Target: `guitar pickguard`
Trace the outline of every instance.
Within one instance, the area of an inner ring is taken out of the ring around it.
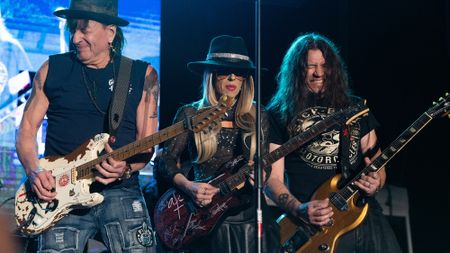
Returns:
[[[55,200],[50,202],[40,201],[32,190],[28,180],[22,184],[16,194],[16,208],[15,212],[17,225],[22,232],[32,235],[41,233],[54,224],[75,208],[91,207],[103,202],[103,196],[98,193],[90,193],[89,188],[95,177],[77,180],[78,175],[75,168],[80,165],[84,164],[95,159],[103,151],[105,144],[108,142],[109,134],[102,133],[97,135],[92,139],[88,141],[79,148],[67,156],[56,158],[52,157],[40,159],[39,163],[43,169],[51,171],[56,183],[55,190],[57,193]]]

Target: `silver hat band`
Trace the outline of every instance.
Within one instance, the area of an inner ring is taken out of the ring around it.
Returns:
[[[246,61],[250,61],[250,58],[247,56],[239,54],[227,53],[211,53],[207,55],[207,60],[210,60],[216,58],[222,58],[233,59],[237,59]]]

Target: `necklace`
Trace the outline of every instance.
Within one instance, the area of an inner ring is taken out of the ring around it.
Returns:
[[[84,83],[90,98],[97,111],[104,115],[107,113],[101,109],[97,102],[97,98],[96,93],[97,87],[95,80],[93,80],[87,75],[86,71],[86,67],[84,64],[82,67],[82,73],[83,83]],[[113,86],[115,82],[115,69],[114,60],[111,60],[112,63],[113,79],[108,82],[108,85],[111,91]]]

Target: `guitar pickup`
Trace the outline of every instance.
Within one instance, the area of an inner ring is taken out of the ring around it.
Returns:
[[[337,209],[341,211],[348,211],[349,209],[348,203],[347,202],[345,198],[344,198],[339,194],[335,192],[331,192],[333,193],[330,193],[330,200]]]

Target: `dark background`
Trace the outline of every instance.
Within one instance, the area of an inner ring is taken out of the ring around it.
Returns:
[[[297,36],[306,32],[318,32],[332,39],[339,47],[349,70],[353,89],[356,94],[367,99],[370,107],[382,125],[382,129],[378,134],[383,147],[387,146],[431,105],[432,101],[450,91],[449,70],[450,7],[447,0],[383,0],[375,1],[341,0],[263,0],[261,18],[261,63],[270,70],[262,76],[261,84],[262,102],[266,103],[276,87],[274,79],[286,50]],[[178,107],[199,98],[201,80],[186,69],[186,62],[205,59],[211,38],[220,34],[242,36],[247,43],[250,54],[254,60],[254,2],[247,0],[172,0],[162,1],[161,22],[161,67],[160,76],[161,84],[160,129],[169,126]],[[448,118],[438,118],[430,123],[417,137],[388,164],[388,184],[407,188],[409,197],[409,211],[414,252],[450,252],[448,228],[450,224],[449,169],[450,139]]]

